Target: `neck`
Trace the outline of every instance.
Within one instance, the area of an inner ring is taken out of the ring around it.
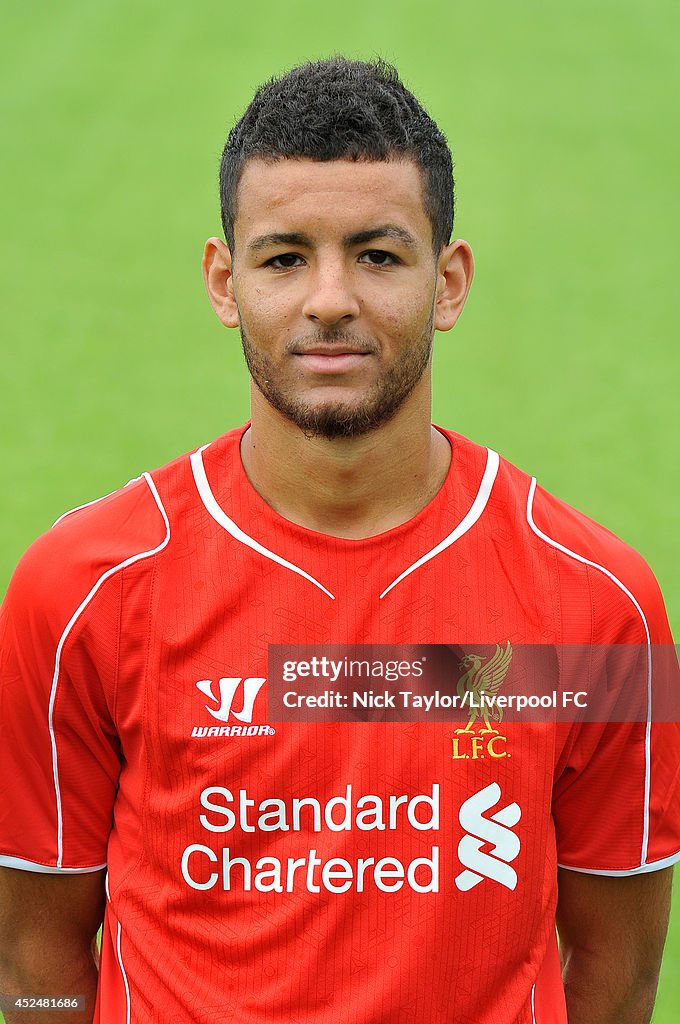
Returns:
[[[269,405],[257,390],[252,393],[252,423],[242,440],[241,455],[245,471],[251,483],[267,503],[282,516],[306,528],[334,536],[357,539],[384,532],[409,520],[434,497],[447,476],[451,455],[450,445],[445,437],[431,426],[429,381],[423,381],[389,422],[360,437],[331,439],[306,435]]]

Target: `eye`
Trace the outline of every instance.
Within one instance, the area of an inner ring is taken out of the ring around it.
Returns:
[[[371,250],[362,254],[359,258],[360,262],[368,263],[369,265],[377,267],[387,267],[392,265],[396,265],[399,261],[396,257],[389,253],[381,250]]]
[[[265,266],[269,266],[274,269],[289,270],[301,264],[302,258],[294,253],[284,253],[271,258],[265,262]]]

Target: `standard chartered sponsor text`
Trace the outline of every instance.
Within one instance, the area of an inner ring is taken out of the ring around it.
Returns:
[[[315,846],[300,852],[299,856],[279,857],[268,855],[253,857],[240,855],[231,845],[216,849],[204,843],[194,843],[186,846],[181,858],[181,873],[187,885],[196,890],[213,889],[270,892],[344,893],[351,889],[359,893],[371,885],[384,892],[395,892],[406,886],[419,893],[439,892],[439,847],[434,845],[427,854],[404,863],[399,857],[358,857],[352,860],[333,856],[324,860]],[[410,828],[420,832],[439,829],[439,785],[433,784],[429,793],[391,795],[383,797],[371,793],[356,797],[349,783],[343,794],[333,796],[324,802],[312,797],[281,799],[273,796],[256,802],[244,788],[236,794],[222,786],[209,786],[200,793],[200,803],[205,813],[198,815],[201,826],[211,834],[241,833],[310,832],[321,833],[389,831]]]

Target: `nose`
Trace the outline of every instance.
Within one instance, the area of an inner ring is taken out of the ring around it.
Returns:
[[[303,315],[314,323],[332,326],[342,322],[349,323],[360,315],[360,304],[350,279],[349,272],[343,263],[334,261],[323,266],[317,266],[309,278],[309,289],[302,308]]]

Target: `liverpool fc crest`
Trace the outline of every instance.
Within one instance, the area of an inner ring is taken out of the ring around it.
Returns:
[[[457,691],[463,705],[469,707],[469,717],[465,728],[455,730],[458,734],[470,732],[479,718],[483,719],[484,725],[479,734],[499,732],[491,725],[491,721],[499,723],[503,717],[503,710],[496,701],[498,691],[507,673],[512,657],[512,650],[509,640],[504,648],[497,644],[495,652],[487,658],[476,654],[467,654],[460,663],[459,668],[465,671],[458,682]]]

